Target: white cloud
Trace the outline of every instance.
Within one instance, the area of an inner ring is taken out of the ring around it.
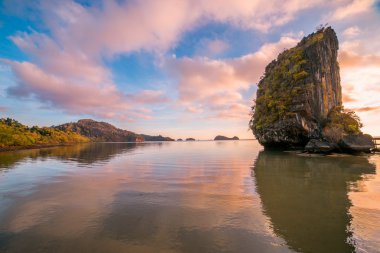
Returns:
[[[323,0],[302,1],[298,0],[284,1],[280,0],[272,1],[222,0],[218,1],[198,0],[179,0],[113,1],[104,1],[103,7],[85,7],[73,1],[42,1],[41,17],[48,33],[33,31],[26,33],[18,33],[11,37],[14,43],[29,56],[31,62],[11,63],[15,75],[19,85],[13,89],[13,93],[31,95],[43,102],[54,105],[71,113],[84,113],[102,115],[109,117],[144,117],[152,111],[148,109],[140,110],[144,105],[148,106],[153,103],[168,103],[162,91],[141,91],[135,94],[121,90],[113,81],[111,70],[106,67],[102,60],[105,56],[112,59],[115,55],[141,51],[147,51],[164,55],[180,41],[183,34],[210,21],[230,24],[241,29],[254,29],[264,32],[283,25],[295,18],[299,12],[325,5],[338,7],[331,12],[331,21],[342,22],[351,16],[359,16],[370,11],[373,5],[374,0],[361,0],[332,2]],[[288,34],[277,42],[264,44],[257,52],[232,59],[216,60],[206,57],[171,59],[164,61],[178,82],[178,91],[181,102],[188,107],[188,111],[201,113],[210,110],[221,116],[226,116],[229,109],[243,113],[243,104],[249,105],[249,101],[244,101],[242,94],[255,84],[264,71],[265,66],[285,48],[295,45],[300,37]],[[379,86],[376,72],[378,68],[372,68],[371,61],[377,62],[378,57],[367,53],[364,58],[356,59],[362,66],[353,66],[353,51],[359,52],[363,47],[357,35],[365,32],[362,25],[354,25],[344,31],[345,38],[354,38],[358,40],[341,42],[342,75],[342,80],[353,85],[361,84],[364,88],[358,94]],[[212,54],[200,54],[211,57],[222,52],[230,46],[221,40],[209,40],[205,48]],[[379,40],[373,40],[370,44],[376,49]],[[366,79],[362,80],[365,73]]]
[[[347,37],[354,37],[360,34],[360,30],[358,26],[354,26],[350,27],[346,29],[343,31],[343,35]]]
[[[13,94],[32,95],[37,99],[71,113],[85,113],[98,115],[130,117],[136,115],[124,109],[132,107],[123,100],[136,99],[139,94],[126,95],[127,91],[122,91],[112,80],[112,72],[103,64],[103,58],[142,50],[164,54],[179,41],[184,33],[205,22],[212,21],[228,23],[244,29],[256,29],[264,31],[276,26],[280,26],[293,19],[298,12],[319,4],[320,0],[307,1],[302,3],[298,0],[285,2],[281,0],[269,1],[224,0],[220,1],[196,0],[171,0],[159,1],[153,0],[121,2],[110,0],[99,6],[85,7],[74,1],[41,1],[39,12],[47,33],[34,31],[17,33],[10,38],[22,51],[29,55],[31,62],[12,62],[12,67],[18,82],[17,86],[11,89]],[[228,62],[214,61],[207,58],[201,59],[182,59],[178,61],[180,69],[188,73],[180,85],[180,94],[182,98],[191,97],[198,98],[202,93],[192,91],[186,83],[191,77],[193,87],[202,90],[205,98],[215,95],[215,89],[219,89],[221,95],[227,92],[247,89],[262,69],[263,61],[268,61],[268,56],[274,56],[270,49],[263,48],[259,55],[250,55],[240,59],[233,59]],[[215,40],[208,43],[208,50],[214,54],[220,53],[229,46],[223,41]],[[157,99],[163,102],[168,100],[157,97],[153,99],[139,99],[148,105]],[[245,69],[256,61],[252,69]],[[257,68],[258,63],[261,67]]]
[[[212,57],[217,56],[223,53],[227,50],[229,49],[230,45],[226,42],[220,39],[203,39],[197,44],[199,44],[195,54],[199,56],[203,56]]]
[[[166,64],[169,70],[177,78],[178,82],[179,100],[181,104],[188,107],[194,104],[201,104],[203,109],[207,108],[223,118],[234,113],[226,113],[230,110],[242,114],[247,117],[246,108],[249,112],[249,106],[252,101],[244,101],[241,93],[248,90],[251,87],[256,84],[263,73],[266,65],[271,61],[277,57],[277,55],[285,49],[294,46],[300,38],[282,37],[278,42],[264,44],[257,52],[237,58],[222,60],[215,60],[204,57],[194,58],[177,58],[169,59]],[[242,104],[246,104],[243,111]]]
[[[373,0],[353,0],[348,3],[338,8],[333,12],[331,16],[331,20],[342,20],[347,18],[351,18],[356,15],[362,14],[368,12],[374,4],[376,2]]]

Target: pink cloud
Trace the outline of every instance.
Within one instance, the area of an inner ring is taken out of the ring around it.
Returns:
[[[343,98],[346,108],[352,108],[359,115],[364,125],[363,131],[366,132],[377,135],[378,133],[378,127],[375,119],[379,119],[379,103],[378,105],[380,94],[380,74],[379,70],[380,64],[380,58],[372,48],[376,48],[376,34],[366,32],[367,30],[361,29],[361,36],[354,40],[347,40],[343,41],[341,49],[339,53],[339,61],[341,69],[341,74],[343,93]],[[366,23],[366,29],[371,32],[373,28],[368,28]],[[371,43],[366,43],[368,39]]]
[[[225,42],[221,40],[213,40],[209,42],[207,47],[210,52],[215,55],[225,51],[227,48],[228,50],[229,45]]]
[[[245,104],[241,104],[237,103],[238,104],[233,104],[222,110],[218,112],[217,117],[218,118],[240,118],[249,120],[250,116],[250,107]]]
[[[222,40],[218,39],[203,39],[198,43],[199,45],[197,50],[196,51],[196,55],[202,56],[213,57],[221,54],[228,50],[230,46],[228,43]]]
[[[199,0],[195,3],[189,0],[181,1],[174,0],[162,1],[149,0],[127,2],[105,1],[102,8],[95,7],[87,8],[73,1],[43,1],[39,4],[43,19],[49,33],[45,34],[34,31],[27,33],[20,32],[10,38],[19,48],[30,56],[31,62],[11,62],[12,69],[18,81],[18,85],[8,90],[13,95],[26,96],[31,95],[42,102],[62,109],[70,113],[101,115],[105,117],[126,117],[141,116],[138,112],[132,113],[134,104],[144,104],[167,103],[168,99],[159,91],[143,91],[127,95],[112,82],[112,73],[103,65],[102,58],[106,57],[111,58],[115,55],[142,50],[154,52],[164,52],[178,42],[182,34],[206,20],[213,20],[219,22],[228,22],[237,26],[264,30],[282,24],[284,20],[289,20],[300,10],[316,5],[320,1],[313,1],[303,5],[294,4],[290,6],[280,1],[276,4],[265,1],[225,0],[221,3]],[[209,59],[182,59],[179,72],[184,73],[180,87],[180,96],[182,100],[197,99],[202,95],[204,100],[210,97],[212,101],[217,101],[215,90],[220,90],[219,97],[228,92],[248,89],[251,81],[239,72],[240,67],[236,68],[232,62],[213,61]],[[215,40],[209,42],[208,49],[214,53],[222,52],[228,46],[222,41]],[[238,59],[236,64],[245,64]],[[269,15],[271,20],[267,22]],[[252,71],[246,71],[246,75]]]
[[[360,112],[363,112],[376,111],[380,110],[380,106],[364,106],[366,107],[354,108],[350,109],[356,111]]]
[[[243,99],[242,95],[238,92],[231,91],[233,92],[219,93],[214,93],[216,94],[209,97],[208,96],[207,102],[212,106],[219,107],[217,106],[222,106],[224,105],[233,103],[237,101],[241,101]]]
[[[10,89],[10,93],[24,96],[31,95],[39,100],[60,108],[71,113],[101,115],[105,117],[146,117],[137,111],[141,106],[167,102],[171,101],[160,91],[138,91],[134,95],[122,90],[112,81],[112,73],[103,63],[104,58],[111,59],[118,55],[142,50],[163,55],[179,41],[184,33],[209,21],[228,23],[243,29],[254,29],[266,32],[272,28],[283,25],[296,17],[298,12],[324,4],[330,4],[330,1],[314,0],[301,2],[297,0],[284,1],[280,0],[270,1],[223,0],[219,1],[198,0],[138,1],[116,1],[110,0],[103,3],[101,7],[85,7],[74,1],[41,1],[42,18],[49,32],[45,34],[34,31],[27,33],[19,33],[9,38],[30,57],[31,62],[12,62],[11,66],[18,81],[18,85]],[[258,52],[234,59],[220,60],[213,60],[206,57],[175,59],[168,60],[167,64],[179,82],[178,89],[180,101],[188,107],[188,111],[199,112],[207,109],[220,110],[243,103],[241,93],[248,90],[262,74],[265,66],[285,48],[295,44],[296,39],[285,35],[279,42],[264,44]],[[228,45],[220,40],[212,40],[206,45],[211,54],[217,54],[227,49]]]
[[[11,66],[18,79],[18,85],[8,88],[9,94],[23,97],[32,95],[41,101],[62,109],[73,114],[90,114],[108,118],[116,117],[121,119],[132,120],[134,117],[143,118],[147,117],[133,107],[133,103],[160,103],[167,100],[161,92],[149,90],[142,91],[133,95],[126,95],[117,90],[116,86],[110,83],[104,85],[90,82],[80,82],[74,79],[67,79],[47,73],[34,64],[27,62],[8,62]]]
[[[340,65],[344,68],[354,68],[368,66],[380,66],[380,56],[372,54],[370,55],[356,54],[358,53],[347,51],[343,51],[339,53],[339,61]]]
[[[201,105],[195,106],[189,105],[191,106],[187,106],[186,110],[191,113],[200,113],[204,112],[204,110],[202,106]]]
[[[357,98],[356,100],[355,95],[354,86],[350,84],[343,84],[342,87],[342,97],[343,103],[348,103],[357,101]]]
[[[22,50],[32,56],[33,61],[41,67],[47,73],[66,77],[80,81],[103,82],[111,76],[111,75],[107,69],[103,67],[98,56],[86,54],[79,48],[62,48],[59,44],[51,38],[43,34],[34,32],[30,34],[24,33],[19,33],[16,35],[9,38]]]
[[[235,0],[210,1],[206,0],[177,0],[157,1],[153,0],[137,1],[126,1],[121,3],[112,0],[104,2],[102,8],[93,7],[87,8],[73,1],[42,1],[42,10],[45,22],[50,30],[51,38],[59,43],[61,51],[65,51],[81,53],[87,55],[97,55],[104,53],[109,56],[120,53],[141,50],[155,51],[168,49],[179,40],[183,33],[208,20],[230,23],[243,28],[265,30],[284,24],[295,17],[298,12],[328,2],[321,0],[313,0],[301,3],[297,0],[292,0],[285,2],[280,0],[272,1],[261,0],[257,1]],[[226,45],[219,40],[210,45],[210,49],[222,50]],[[39,42],[45,39],[39,37]]]
[[[343,35],[347,37],[354,37],[360,34],[360,28],[357,26],[354,26],[350,27],[346,29],[343,31]]]
[[[332,13],[331,18],[333,20],[341,20],[350,17],[368,12],[374,4],[376,0],[354,0],[350,1],[347,2],[350,2],[342,6],[340,6]]]
[[[257,52],[237,58],[222,60],[214,60],[206,57],[190,58],[172,58],[166,63],[169,70],[175,75],[178,81],[179,103],[187,107],[197,105],[201,105],[203,109],[208,109],[218,116],[223,118],[230,117],[235,114],[245,117],[249,111],[249,105],[252,103],[243,99],[242,92],[244,92],[257,83],[264,70],[265,66],[277,56],[282,51],[286,48],[292,47],[297,43],[298,39],[284,36],[277,42],[264,44]],[[243,108],[243,103],[248,105]]]
[[[126,95],[126,99],[129,103],[146,104],[158,104],[167,103],[171,100],[161,91],[155,90],[143,90],[138,92],[131,95]]]
[[[170,67],[177,76],[179,80],[179,94],[181,102],[190,102],[196,100],[204,100],[211,96],[216,96],[214,94],[243,89],[247,89],[250,83],[236,75],[234,67],[224,61],[214,60],[206,58],[196,58],[198,59],[185,58],[181,59],[172,61]]]

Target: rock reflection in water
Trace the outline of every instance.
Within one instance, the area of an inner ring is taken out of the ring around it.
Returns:
[[[348,197],[349,190],[361,179],[364,174],[375,174],[375,166],[369,162],[366,157],[349,156],[345,157],[305,157],[286,153],[261,151],[254,165],[253,174],[256,182],[256,186],[262,202],[264,212],[271,221],[273,231],[279,236],[286,240],[289,247],[298,252],[351,252],[355,250],[351,237],[350,226],[351,217],[349,211],[351,203]]]

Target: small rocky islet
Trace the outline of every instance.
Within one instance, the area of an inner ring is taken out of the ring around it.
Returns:
[[[217,135],[214,139],[215,141],[220,140],[238,140],[240,139],[236,136],[235,136],[231,138],[225,136],[219,135]]]
[[[305,37],[294,47],[283,52],[274,60],[266,66],[265,72],[258,84],[255,104],[252,108],[252,118],[250,122],[250,128],[258,141],[266,148],[299,149],[312,153],[349,152],[370,152],[374,147],[371,136],[363,133],[360,129],[362,125],[358,116],[352,111],[344,109],[342,102],[342,91],[340,79],[339,65],[337,59],[339,44],[335,31],[330,27],[322,27],[315,32]]]

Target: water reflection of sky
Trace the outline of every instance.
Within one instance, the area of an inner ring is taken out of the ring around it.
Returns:
[[[357,245],[358,252],[375,252],[380,251],[380,160],[378,156],[373,156],[368,160],[372,163],[376,165],[376,175],[365,175],[360,183],[359,189],[355,189],[349,193],[349,197],[352,203],[350,210],[352,217],[351,228],[353,232],[353,236]]]
[[[260,152],[261,147],[254,141],[220,142],[167,143],[160,145],[102,144],[50,150],[40,154],[24,152],[15,163],[3,163],[0,179],[0,214],[0,249],[7,248],[11,252],[26,250],[30,252],[39,251],[71,252],[80,250],[87,252],[156,252],[160,250],[172,252],[288,252],[306,249],[314,253],[318,248],[310,243],[305,247],[303,238],[308,236],[307,228],[299,226],[296,234],[289,233],[294,227],[282,221],[294,217],[289,213],[289,204],[302,206],[307,200],[293,201],[293,192],[284,186],[299,183],[303,194],[310,194],[308,185],[328,190],[322,183],[326,183],[343,194],[331,195],[329,201],[338,206],[334,212],[344,218],[350,216],[345,208],[350,209],[354,238],[362,238],[355,224],[364,218],[354,212],[355,201],[362,201],[362,196],[349,195],[354,206],[350,208],[348,195],[348,184],[352,182],[380,182],[366,158],[347,161],[342,160],[313,160],[293,155],[282,156]],[[371,186],[365,186],[365,191],[378,198],[380,190]],[[287,201],[275,203],[276,211],[271,210],[279,191]],[[304,215],[298,215],[299,224],[308,222]],[[315,191],[315,199],[327,199],[318,195],[326,192]],[[347,164],[357,164],[348,171],[343,170]],[[350,220],[345,220],[337,226],[342,225],[349,225]],[[365,244],[374,246],[376,242],[366,240]],[[331,174],[326,174],[331,165],[335,166]],[[380,230],[371,226],[374,230],[373,238]],[[267,195],[267,187],[275,192]],[[290,210],[296,213],[304,210]],[[366,179],[362,179],[367,175],[373,175]],[[320,215],[315,211],[311,215]],[[342,247],[347,244],[341,242]]]

